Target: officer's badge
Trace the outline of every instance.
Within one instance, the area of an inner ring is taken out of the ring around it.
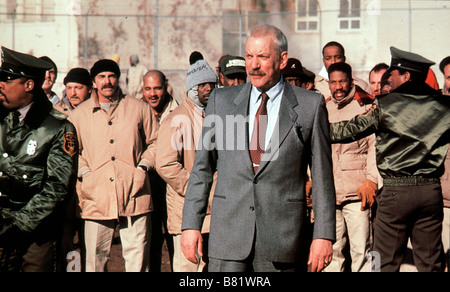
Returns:
[[[27,148],[27,154],[30,156],[32,156],[36,154],[37,145],[37,141],[31,140],[30,140],[28,145]]]
[[[68,154],[72,156],[73,156],[78,153],[78,148],[77,139],[74,133],[69,132],[64,135],[64,151]]]

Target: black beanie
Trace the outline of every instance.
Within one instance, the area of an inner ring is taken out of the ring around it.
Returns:
[[[119,79],[121,74],[118,64],[115,61],[111,60],[104,59],[104,60],[97,61],[91,69],[91,78],[94,79],[99,74],[103,72],[114,72]]]
[[[82,84],[89,87],[92,87],[92,82],[91,77],[89,73],[86,69],[82,68],[75,68],[71,70],[70,70],[64,80],[64,85],[67,85],[67,83],[77,83]]]

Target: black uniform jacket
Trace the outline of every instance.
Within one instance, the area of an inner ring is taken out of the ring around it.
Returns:
[[[34,101],[24,120],[14,127],[12,119],[13,114],[0,106],[0,216],[13,222],[21,231],[29,233],[42,228],[42,225],[49,226],[62,220],[55,215],[60,214],[68,194],[72,194],[76,179],[78,154],[77,137],[74,126],[66,120],[66,116],[53,109],[52,105],[42,92],[34,97]]]

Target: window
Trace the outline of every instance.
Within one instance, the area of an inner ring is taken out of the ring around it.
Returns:
[[[1,19],[10,21],[14,18],[15,21],[20,22],[51,22],[55,21],[55,0],[0,0],[0,15],[2,15]],[[7,16],[5,18],[3,14]]]
[[[339,26],[340,30],[359,30],[361,27],[361,0],[340,0]]]
[[[319,17],[318,4],[318,0],[296,0],[296,26],[295,30],[298,32],[311,31],[317,31],[319,27]]]

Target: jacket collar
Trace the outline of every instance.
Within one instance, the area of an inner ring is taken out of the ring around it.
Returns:
[[[33,97],[33,103],[26,116],[24,120],[24,124],[33,129],[35,129],[39,127],[47,117],[50,112],[53,108],[52,103],[48,99],[43,90],[39,90],[37,94]],[[10,111],[9,111],[1,107],[0,112],[0,119],[3,120],[7,117]]]

